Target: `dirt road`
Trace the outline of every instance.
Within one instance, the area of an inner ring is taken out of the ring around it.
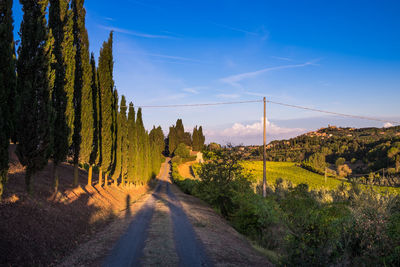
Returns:
[[[190,222],[177,198],[170,188],[171,184],[169,176],[169,158],[164,164],[163,164],[158,183],[154,191],[140,210],[134,217],[126,233],[121,237],[103,263],[103,266],[125,266],[155,265],[203,266],[213,266],[212,262],[207,254],[202,242],[198,239]],[[163,213],[171,219],[165,219],[164,225],[155,225],[162,219]],[[161,236],[170,236],[173,240],[167,249],[164,248],[169,239]],[[152,220],[153,216],[160,218],[157,220]],[[154,239],[159,239],[162,243],[158,242],[154,242]],[[147,245],[151,242],[152,246]]]

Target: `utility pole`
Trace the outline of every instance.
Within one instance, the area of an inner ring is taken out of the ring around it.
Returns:
[[[264,108],[263,127],[263,196],[265,199],[266,195],[266,97],[263,98]]]

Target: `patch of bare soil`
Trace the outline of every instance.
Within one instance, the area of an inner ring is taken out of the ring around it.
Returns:
[[[66,163],[61,164],[59,168],[60,179],[59,194],[53,195],[52,163],[33,177],[34,193],[31,197],[25,191],[24,170],[13,153],[15,146],[11,144],[10,155],[11,161],[9,173],[9,179],[0,206],[0,265],[13,266],[22,266],[55,265],[72,252],[75,248],[96,236],[112,222],[125,221],[126,214],[133,213],[129,205],[148,191],[150,186],[134,187],[120,187],[110,186],[103,188],[97,186],[86,186],[87,180],[87,172],[79,168],[79,187],[72,188],[73,174],[73,166]],[[92,181],[96,184],[98,178],[95,173]]]
[[[195,178],[192,173],[191,169],[191,165],[195,163],[195,161],[191,161],[179,165],[178,167],[178,171],[180,175],[184,178],[188,178],[193,179]]]
[[[184,210],[193,226],[196,233],[204,245],[208,254],[212,259],[216,266],[273,266],[265,257],[255,250],[247,239],[235,230],[219,215],[215,211],[202,201],[192,196],[183,193],[173,184],[171,188],[173,192],[182,204]]]

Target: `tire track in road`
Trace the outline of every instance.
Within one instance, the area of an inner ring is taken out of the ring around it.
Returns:
[[[169,206],[171,214],[173,225],[174,237],[175,245],[179,259],[179,266],[213,266],[212,262],[206,253],[204,246],[201,241],[197,238],[192,225],[189,220],[182,207],[179,201],[170,189],[170,185],[171,184],[167,183],[167,193],[169,200]]]
[[[212,262],[208,256],[202,242],[198,239],[194,230],[178,199],[170,189],[171,181],[169,172],[170,168],[169,160],[168,158],[162,166],[157,186],[155,190],[141,209],[134,217],[127,231],[116,244],[108,257],[104,261],[103,266],[140,266],[152,262],[159,262],[158,259],[150,260],[145,257],[151,257],[150,253],[143,254],[146,244],[151,244],[158,240],[172,239],[176,253],[157,253],[157,257],[170,257],[167,262],[175,262],[174,257],[178,256],[179,260],[179,266],[213,266]],[[170,225],[166,225],[164,231],[158,231],[159,227],[157,227],[152,219],[155,213],[159,215],[166,212],[162,205],[157,204],[156,201],[162,201],[168,208],[171,220],[166,220]],[[149,229],[153,229],[152,235],[149,235]],[[172,228],[173,235],[167,231]],[[153,238],[153,241],[147,238]],[[153,235],[155,233],[160,236]]]
[[[145,242],[147,238],[148,232],[147,230],[154,213],[155,201],[155,196],[161,189],[161,184],[158,184],[154,192],[141,209],[134,217],[128,229],[124,235],[120,238],[103,264],[103,266],[140,266],[140,259],[142,255],[143,249],[145,246]]]

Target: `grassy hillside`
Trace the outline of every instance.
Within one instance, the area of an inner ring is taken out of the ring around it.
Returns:
[[[310,189],[319,189],[323,188],[332,189],[336,189],[342,182],[349,183],[334,178],[328,177],[326,183],[324,176],[314,173],[297,166],[296,163],[290,162],[267,162],[267,182],[271,185],[275,184],[276,179],[281,178],[290,181],[295,185],[302,183],[308,184]],[[262,161],[244,161],[241,163],[247,173],[252,175],[256,180],[262,180],[263,172],[263,165]],[[393,193],[400,194],[400,188],[388,187],[382,187],[374,186],[374,188],[382,192],[389,191],[387,192]],[[363,189],[366,187],[362,185]]]

